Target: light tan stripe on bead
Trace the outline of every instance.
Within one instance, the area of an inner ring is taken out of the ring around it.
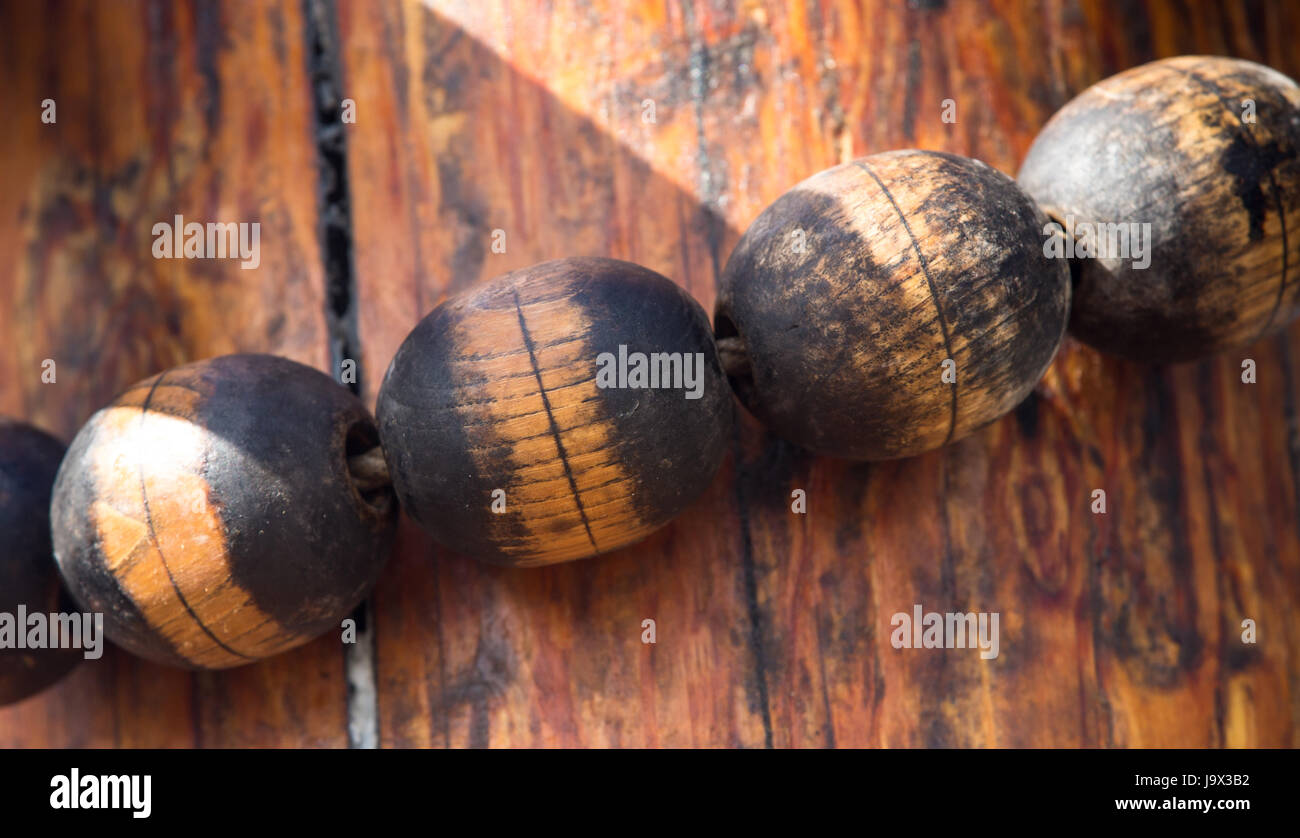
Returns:
[[[1298,214],[1293,206],[1289,212],[1272,171],[1261,172],[1262,201],[1267,209],[1260,219],[1260,237],[1252,236],[1249,213],[1237,211],[1242,201],[1237,178],[1213,177],[1233,142],[1258,149],[1254,124],[1242,120],[1240,107],[1254,92],[1232,75],[1216,74],[1216,62],[1195,56],[1183,56],[1158,66],[1158,70],[1178,76],[1184,85],[1178,92],[1185,105],[1169,111],[1169,134],[1177,143],[1170,151],[1185,160],[1183,180],[1187,185],[1179,196],[1178,206],[1188,213],[1199,206],[1204,217],[1215,217],[1223,227],[1222,240],[1227,247],[1235,243],[1237,252],[1222,257],[1238,269],[1232,282],[1217,283],[1199,291],[1207,311],[1232,313],[1215,326],[1222,330],[1224,342],[1237,344],[1255,339],[1267,331],[1284,300],[1288,273],[1286,240],[1288,224],[1294,231]],[[1116,85],[1127,83],[1127,94],[1142,97],[1151,81],[1146,78],[1129,80],[1121,74]],[[1291,91],[1293,106],[1300,107],[1293,87],[1279,85],[1279,92]],[[1265,239],[1277,239],[1277,247],[1260,246]]]
[[[643,538],[652,528],[642,523],[633,502],[636,485],[618,461],[616,425],[605,415],[601,393],[595,382],[595,354],[585,340],[591,326],[581,307],[569,298],[549,298],[529,301],[526,297],[513,306],[478,310],[456,337],[459,354],[451,363],[457,381],[487,380],[487,389],[470,384],[458,390],[459,413],[466,426],[473,457],[486,472],[505,455],[513,469],[513,482],[505,487],[508,514],[502,516],[502,547],[507,554],[542,554],[537,558],[519,561],[520,565],[544,565],[612,549]],[[507,527],[521,527],[523,535],[506,534]]]
[[[92,510],[105,565],[153,629],[168,641],[180,656],[196,666],[218,668],[242,664],[294,645],[295,637],[255,605],[248,593],[233,582],[221,522],[201,474],[206,449],[202,430],[187,419],[201,395],[186,387],[163,384],[155,389],[139,388],[105,411],[100,432],[108,443],[97,447],[97,459],[93,465],[97,499]]]
[[[824,303],[832,310],[841,295],[851,295],[869,303],[867,309],[899,312],[897,317],[863,321],[855,333],[843,335],[837,346],[877,343],[908,346],[909,353],[884,357],[874,352],[849,352],[811,359],[820,375],[831,376],[853,368],[856,379],[888,379],[901,400],[909,405],[907,431],[914,447],[925,450],[943,444],[954,431],[953,387],[941,381],[942,362],[956,352],[940,318],[944,301],[935,298],[919,252],[930,258],[929,243],[903,220],[912,207],[895,205],[893,193],[886,194],[878,181],[891,182],[890,161],[873,157],[872,169],[857,164],[816,176],[801,184],[804,189],[825,195],[837,204],[845,225],[863,241],[870,243],[873,257],[879,261],[877,276],[858,275],[835,291]]]

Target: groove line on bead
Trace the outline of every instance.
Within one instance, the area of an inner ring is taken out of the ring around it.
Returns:
[[[1284,203],[1272,169],[1266,171],[1281,229],[1282,259],[1281,278],[1274,304],[1264,325],[1254,340],[1264,336],[1271,328],[1285,296],[1289,260],[1287,232]],[[1180,67],[1170,67],[1175,71],[1194,81],[1211,94],[1225,109],[1229,115],[1228,123],[1235,134],[1243,139],[1257,153],[1262,152],[1253,135],[1239,120],[1237,112],[1225,98],[1219,85],[1191,70]]]
[[[229,647],[206,626],[188,602],[180,588],[169,566],[158,539],[153,520],[147,492],[143,463],[137,469],[140,482],[140,489],[146,525],[150,540],[180,602],[192,619],[209,638],[225,651],[244,660],[256,660]],[[165,371],[158,376],[142,404],[140,423],[142,429],[153,398],[166,375]]]
[[[523,314],[518,292],[514,290],[513,295],[520,329],[538,385],[539,391],[561,462],[572,492],[576,506],[588,538],[593,548],[598,550],[586,512],[584,508],[576,481],[569,463],[558,425],[554,417],[548,396],[542,380],[541,372],[535,352],[533,343]]]
[[[870,176],[880,189],[897,215],[908,237],[917,256],[933,301],[947,358],[952,359],[953,355],[948,329],[933,279],[927,262],[905,216],[890,192],[882,181],[869,166],[859,160],[854,163]],[[943,445],[947,445],[952,441],[957,421],[958,408],[957,384],[955,380],[951,385],[950,416],[950,426]]]

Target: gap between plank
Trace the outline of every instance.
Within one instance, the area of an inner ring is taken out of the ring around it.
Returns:
[[[304,0],[304,19],[309,80],[314,116],[313,134],[316,146],[318,227],[326,293],[325,313],[332,371],[336,379],[345,359],[354,361],[357,377],[347,386],[360,397],[362,368],[358,324],[347,158],[347,138],[341,118],[342,64],[338,43],[338,12],[336,0]],[[376,657],[372,601],[368,598],[350,615],[356,626],[355,643],[343,643],[348,746],[352,748],[373,749],[379,745],[379,731]]]

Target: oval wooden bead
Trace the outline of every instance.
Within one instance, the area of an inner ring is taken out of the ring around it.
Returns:
[[[1084,239],[1082,225],[1109,224],[1096,239],[1106,258],[1079,258],[1072,263],[1076,281],[1070,331],[1096,348],[1135,360],[1161,362],[1188,360],[1252,341],[1286,326],[1300,309],[1300,89],[1292,80],[1266,67],[1239,59],[1187,56],[1152,62],[1099,82],[1073,99],[1047,123],[1028,153],[1018,179],[1052,217]],[[1120,229],[1144,235],[1142,225],[1150,225],[1146,257],[1124,248]]]
[[[17,623],[20,605],[28,614],[68,613],[72,608],[63,593],[51,546],[49,512],[51,489],[65,449],[61,442],[31,426],[0,417],[0,531],[3,535],[3,546],[0,550],[0,613],[15,621],[13,631],[26,632],[26,626]],[[82,649],[18,649],[15,634],[0,649],[0,705],[16,702],[34,694],[58,680],[84,658]]]
[[[348,461],[378,444],[374,422],[358,399],[323,373],[286,359],[264,355],[232,355],[180,366],[138,383],[92,417],[74,439],[58,475],[52,507],[55,555],[69,590],[84,609],[105,612],[105,633],[118,644],[149,659],[196,668],[227,668],[285,651],[333,628],[365,597],[386,559],[396,518],[396,502],[389,487],[358,485]]]
[[[651,270],[612,259],[576,258],[548,262],[501,276],[441,304],[412,331],[392,361],[378,398],[377,417],[394,484],[406,511],[441,543],[466,555],[502,564],[530,567],[592,556],[638,541],[676,515],[709,484],[724,455],[732,420],[732,404],[703,310],[682,288]],[[639,353],[676,353],[696,371],[696,379],[679,387],[618,386],[644,382],[630,373]],[[630,376],[618,382],[619,367]]]
[[[1054,356],[1065,329],[1070,294],[1066,262],[1045,257],[1040,234],[1047,220],[1013,180],[978,161],[949,154],[906,150],[876,154],[820,172],[791,189],[760,214],[739,242],[723,273],[714,326],[740,400],[776,434],[821,454],[857,460],[878,460],[914,455],[955,440],[1008,412],[1030,392]]]

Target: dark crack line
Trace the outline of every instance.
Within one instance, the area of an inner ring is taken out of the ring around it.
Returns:
[[[706,128],[705,111],[708,94],[708,79],[710,71],[710,58],[708,46],[696,27],[694,9],[690,3],[683,3],[681,8],[689,31],[688,69],[690,80],[690,98],[692,106],[696,145],[695,157],[699,178],[698,201],[714,277],[715,292],[723,270],[720,254],[726,223],[718,211],[718,199],[721,191],[713,169],[713,159],[710,152]]]
[[[561,436],[558,424],[554,417],[549,398],[542,380],[541,371],[534,350],[534,346],[523,315],[518,293],[516,290],[513,295],[522,336],[528,351],[530,361],[537,383],[552,435],[555,441],[558,453],[576,505],[589,541],[594,549],[599,551],[586,514]]]
[[[355,363],[355,379],[346,385],[358,397],[363,393],[347,157],[347,136],[341,117],[342,95],[342,68],[338,42],[338,12],[335,0],[304,0],[304,30],[317,159],[317,191],[319,230],[326,299],[325,316],[333,376],[338,380],[345,359]],[[379,736],[378,688],[372,602],[367,598],[350,614],[357,628],[356,643],[343,644],[349,748],[377,748]]]
[[[744,487],[744,481],[749,478],[740,471],[739,464],[743,461],[739,422],[733,426],[733,449],[737,464],[736,491],[737,512],[740,519],[742,579],[750,625],[748,638],[750,649],[755,661],[755,677],[764,735],[765,748],[774,748],[774,738],[768,693],[766,656],[763,643],[764,627],[763,615],[758,603],[757,580],[752,533],[753,522],[749,513],[750,501]]]
[[[203,622],[188,602],[177,582],[169,566],[158,540],[148,497],[144,465],[140,464],[137,470],[139,478],[141,495],[150,541],[154,548],[173,588],[182,605],[193,620],[206,635],[223,650],[243,660],[250,661],[254,659],[231,648],[215,635]],[[142,433],[144,421],[148,415],[150,406],[155,393],[166,376],[165,372],[157,377],[141,407],[141,416],[139,421]]]
[[[708,92],[709,58],[707,45],[697,26],[692,3],[682,3],[681,8],[689,35],[689,70],[691,78],[690,92],[696,131],[696,161],[699,172],[698,200],[706,220],[705,234],[716,292],[720,287],[723,265],[721,257],[723,221],[711,210],[715,203],[716,191],[708,145],[705,121],[705,109]],[[758,708],[764,732],[764,746],[772,749],[774,742],[768,688],[768,668],[763,644],[764,622],[758,601],[757,582],[749,504],[739,466],[743,459],[739,422],[733,425],[732,449],[737,467],[735,494],[741,534],[741,573],[749,624],[748,640],[754,663]]]
[[[1220,455],[1212,430],[1222,417],[1206,415],[1202,419],[1197,445],[1201,469],[1201,478],[1205,488],[1209,515],[1208,526],[1211,548],[1213,552],[1218,631],[1216,655],[1217,675],[1214,692],[1214,718],[1217,741],[1214,747],[1227,748],[1225,721],[1227,699],[1225,685],[1229,671],[1228,663],[1229,635],[1224,607],[1225,601],[1225,576],[1229,572],[1225,567],[1225,548],[1220,526],[1221,519],[1216,498],[1215,461]],[[1214,410],[1212,379],[1203,375],[1197,383],[1200,399],[1208,415]]]
[[[854,163],[868,174],[878,186],[894,210],[908,236],[920,264],[933,300],[947,358],[955,361],[952,351],[948,327],[939,299],[938,293],[928,265],[910,225],[890,192],[873,170],[860,160]],[[952,441],[955,430],[958,412],[958,386],[955,378],[951,386],[950,427],[943,444],[946,445]]]

